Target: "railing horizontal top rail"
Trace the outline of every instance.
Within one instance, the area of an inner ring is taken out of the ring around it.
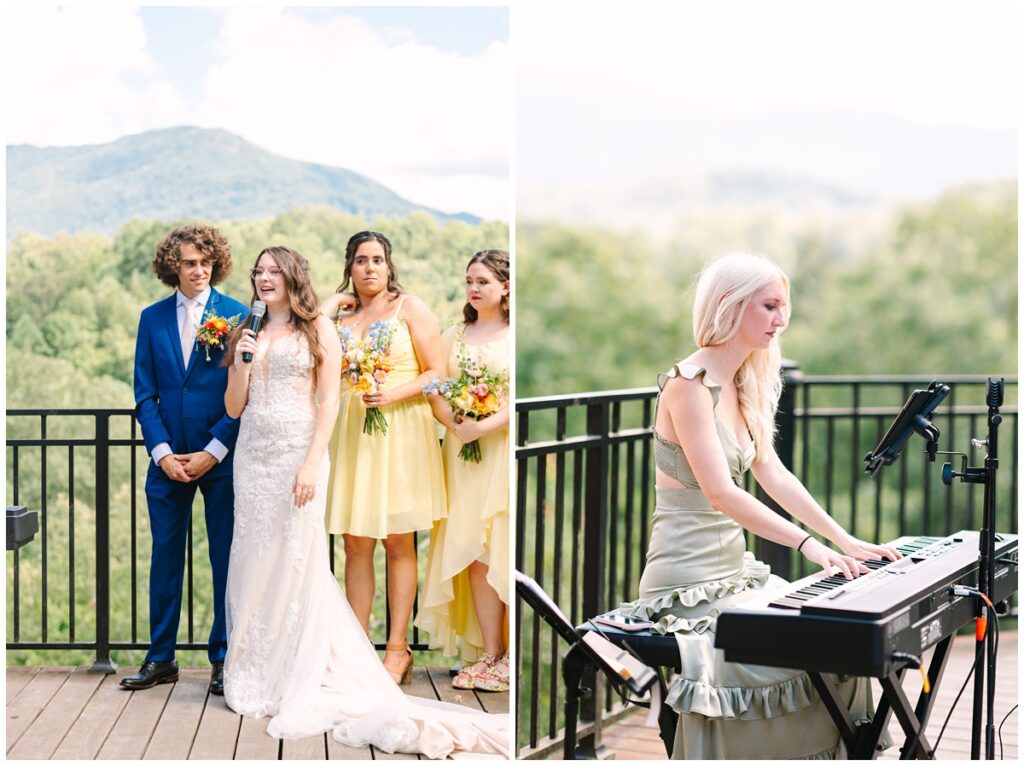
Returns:
[[[533,410],[561,407],[608,403],[618,401],[642,400],[656,394],[659,389],[655,386],[649,387],[601,391],[528,398],[516,398],[515,405],[516,412],[523,412]]]
[[[515,406],[517,412],[601,404],[646,399],[658,393],[657,385],[634,388],[573,393],[539,397],[517,398]],[[974,374],[938,375],[876,375],[868,376],[846,375],[801,375],[801,385],[874,385],[927,384],[937,379],[946,384],[984,384],[990,376]],[[1006,383],[1014,385],[1018,382],[1016,375],[1002,375]],[[883,412],[871,412],[868,414],[887,414]],[[898,412],[899,406],[893,408]]]
[[[97,409],[75,408],[62,408],[60,409],[10,409],[6,411],[6,416],[32,416],[55,415],[76,415],[80,416],[91,415],[110,415],[129,416],[134,415],[134,409],[122,408],[105,408]]]
[[[829,384],[850,384],[854,383],[871,384],[883,384],[896,385],[905,383],[910,384],[927,384],[934,380],[949,384],[966,384],[975,383],[984,384],[989,377],[1002,377],[1006,383],[1017,384],[1017,375],[952,374],[943,374],[937,373],[928,375],[872,375],[868,376],[846,375],[804,375],[802,382],[816,385]]]

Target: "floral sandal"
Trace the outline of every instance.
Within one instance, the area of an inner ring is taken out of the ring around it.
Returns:
[[[507,691],[509,687],[509,668],[507,655],[499,659],[489,654],[484,654],[479,661],[461,670],[453,679],[452,684],[454,688],[466,690],[477,689],[484,691]]]
[[[452,686],[457,689],[466,690],[471,690],[475,688],[475,682],[478,675],[486,670],[488,655],[484,655],[480,660],[467,666],[463,666],[454,676],[452,680]]]
[[[477,675],[474,681],[475,689],[491,692],[507,692],[510,687],[510,675],[509,658],[507,654],[499,659],[490,656],[486,671]]]

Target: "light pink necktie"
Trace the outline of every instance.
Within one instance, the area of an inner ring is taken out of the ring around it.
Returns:
[[[192,352],[194,348],[199,316],[198,315],[200,305],[197,299],[190,299],[185,302],[186,313],[181,333],[181,340],[184,365],[187,367]]]

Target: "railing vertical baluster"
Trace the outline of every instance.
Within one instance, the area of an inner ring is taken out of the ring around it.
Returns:
[[[831,414],[825,417],[826,425],[826,456],[825,479],[825,510],[831,515],[833,515],[833,505],[832,501],[833,483],[834,453],[835,429],[835,419]]]
[[[634,526],[633,522],[634,510],[635,475],[635,462],[636,458],[635,443],[631,440],[626,446],[625,526],[624,570],[623,589],[618,596],[623,601],[629,601],[633,595],[629,592],[633,582],[632,573],[632,563],[634,552]]]
[[[415,619],[418,614],[419,608],[418,604],[419,592],[419,587],[417,587],[414,597],[413,612],[413,620],[412,631],[414,644],[419,644],[419,628],[415,624]],[[413,531],[414,557],[418,557],[418,547],[419,531]],[[390,612],[390,605],[387,610]],[[390,628],[388,633],[390,636]]]
[[[130,559],[131,639],[132,643],[137,642],[137,625],[138,621],[137,598],[138,577],[137,572],[137,468],[137,455],[138,447],[134,444],[138,437],[138,425],[136,417],[133,413],[130,417],[130,434],[132,443],[129,448],[130,460],[130,528],[131,542]]]
[[[899,460],[899,502],[898,515],[900,527],[899,532],[900,536],[907,534],[906,511],[907,477],[907,472],[908,460]],[[909,393],[909,388],[907,384],[902,384],[901,389],[901,400],[905,402]]]
[[[1018,417],[1016,413],[1013,413],[1010,418],[1012,427],[1011,430],[1013,443],[1012,456],[1012,463],[1010,475],[1010,508],[1009,529],[1011,533],[1016,533],[1018,524],[1017,516],[1018,500],[1017,492],[1018,482],[1018,443],[1019,439],[1018,428]]]
[[[193,528],[194,516],[190,508],[187,531],[187,617],[188,631],[187,629],[188,641],[190,644],[194,642],[193,605]]]
[[[652,456],[651,452],[652,438],[642,439],[641,446],[641,498],[640,521],[640,553],[638,574],[642,575],[646,562],[646,554],[649,543],[648,520],[652,515],[650,504],[651,487],[653,483],[652,474]],[[652,427],[652,408],[650,399],[645,399],[643,403],[643,428],[649,431]]]
[[[19,489],[20,480],[19,471],[19,447],[16,445],[12,447],[12,481],[13,505],[18,506],[20,494]]]
[[[945,434],[947,445],[955,445],[956,398],[957,390],[957,385],[950,385],[950,392],[945,406],[949,407],[947,434]],[[954,487],[960,483],[955,482],[945,490],[944,535],[952,534],[956,529],[953,525],[953,509]]]
[[[923,494],[924,532],[926,536],[931,534],[931,515],[930,511],[931,505],[931,499],[930,464],[928,463],[926,455],[922,454],[921,458],[922,472]]]
[[[852,386],[852,428],[850,454],[850,526],[849,533],[857,537],[857,501],[858,485],[861,472],[861,455],[859,450],[860,398],[860,385],[855,382]],[[874,536],[875,542],[885,542],[879,539],[879,531],[876,526]]]
[[[525,526],[527,512],[526,495],[528,471],[528,460],[516,457],[516,512],[515,516],[516,542],[514,549],[515,568],[519,571],[525,572],[523,561],[524,556]],[[523,666],[522,611],[521,604],[517,604],[515,609],[516,673],[516,715],[515,726],[517,743],[519,738],[524,700],[521,683]],[[517,446],[524,446],[527,442],[529,430],[529,412],[517,412],[515,439]],[[534,657],[531,661],[531,673],[535,671],[538,662]],[[536,707],[537,701],[534,696],[531,700],[531,707]],[[537,649],[536,643],[530,646],[536,655]],[[535,743],[535,738],[531,735],[531,743]],[[534,614],[534,623],[538,618]]]
[[[584,454],[582,450],[573,450],[573,490],[572,513],[572,564],[571,569],[572,575],[570,613],[570,619],[576,626],[582,619],[581,611],[579,578],[580,570],[580,534],[582,527],[583,499],[583,481],[584,475],[583,460]]]
[[[69,536],[69,641],[74,642],[75,638],[75,588],[74,584],[75,562],[75,546],[74,523],[75,510],[74,497],[74,447],[69,445],[68,450],[69,481],[68,506]]]
[[[801,387],[802,391],[801,444],[801,472],[799,477],[804,485],[810,488],[810,472],[809,468],[810,460],[810,405],[812,384],[805,381]],[[802,577],[806,574],[805,559],[799,555],[793,555],[788,559],[792,561],[795,557],[797,569],[796,573],[790,572],[790,576],[783,578],[789,580]]]
[[[620,452],[619,445],[609,440],[606,447],[610,460],[607,521],[607,544],[608,548],[606,556],[607,576],[607,592],[605,604],[615,604],[615,594],[617,590],[618,574],[618,560],[619,492]],[[611,421],[609,427],[609,434],[618,432],[620,423],[620,408],[618,402],[612,402],[611,407]]]
[[[40,448],[41,487],[39,525],[41,548],[41,589],[42,593],[41,606],[41,640],[45,643],[48,639],[48,540],[47,531],[48,525],[46,481],[46,414],[41,416],[40,429],[40,436],[43,443]]]
[[[976,529],[975,518],[975,484],[970,484],[967,489],[968,500],[967,501],[967,529]],[[969,417],[969,433],[972,437],[976,434],[977,416],[972,413]]]
[[[875,490],[875,500],[874,504],[875,522],[875,527],[880,538],[877,542],[883,542],[892,539],[888,532],[883,532],[882,523],[882,481],[878,480],[873,482]],[[874,444],[878,444],[882,438],[883,432],[883,425],[881,416],[875,417],[876,431]]]
[[[95,484],[96,502],[96,658],[90,670],[112,674],[117,669],[110,657],[110,515],[109,455],[110,451],[109,422],[110,412],[98,412],[96,416],[96,480]]]
[[[515,516],[516,542],[514,549],[515,568],[519,571],[525,572],[524,561],[526,519],[527,515],[527,483],[529,468],[527,459],[516,457],[516,512]],[[523,687],[521,683],[523,668],[523,645],[522,612],[521,603],[515,607],[515,627],[517,679],[516,708],[516,738],[518,742],[521,725],[523,718],[522,712],[524,701]],[[529,413],[525,411],[517,412],[515,439],[517,446],[525,446],[528,440],[529,430]],[[537,660],[535,656],[531,661],[531,676],[536,671]],[[531,731],[530,736],[531,746],[535,746],[536,740]],[[536,697],[531,697],[531,707],[535,707],[537,703]],[[530,646],[535,655],[538,650],[535,643]],[[538,618],[534,615],[533,620],[535,625]]]
[[[20,641],[20,561],[19,550],[15,549],[13,553],[13,636],[15,644]]]
[[[540,455],[537,462],[535,497],[534,558],[534,579],[543,589],[545,580],[544,576],[545,560],[545,527],[546,463],[547,455]],[[539,724],[539,689],[541,673],[538,661],[532,675],[533,688],[532,692],[535,703],[531,712],[531,734],[534,739],[539,735]],[[539,660],[540,650],[540,627],[539,618],[535,615],[533,645]],[[549,705],[555,705],[557,701],[549,699]]]
[[[587,448],[586,465],[584,548],[583,614],[587,617],[604,613],[605,537],[608,525],[608,451],[609,414],[607,403],[589,403],[587,407],[587,435],[600,438],[599,442]],[[589,696],[580,701],[580,720],[594,722],[594,732],[578,741],[578,752],[587,757],[598,757],[604,750],[601,740],[602,720],[599,702],[603,696],[603,680],[591,667],[583,675],[582,685],[592,690]]]
[[[561,568],[558,564],[563,558],[565,471],[565,452],[559,452],[555,457],[554,524],[554,548],[552,572],[552,585],[550,594],[556,603],[561,603]],[[551,643],[551,682],[548,737],[555,737],[557,733],[560,708],[558,701],[559,677],[559,658],[558,643],[560,638],[553,629],[550,633]]]

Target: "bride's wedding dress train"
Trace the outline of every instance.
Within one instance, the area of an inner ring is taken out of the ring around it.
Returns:
[[[235,458],[235,516],[226,597],[228,652],[225,663],[225,699],[232,710],[252,717],[272,716],[266,731],[276,738],[298,738],[330,731],[335,739],[354,748],[372,745],[386,752],[417,752],[436,759],[458,751],[509,756],[508,716],[481,713],[461,706],[406,696],[388,675],[330,571],[324,520],[329,461],[323,457],[314,500],[300,509],[293,504],[292,483],[312,441],[316,411],[309,354],[304,339],[293,333],[254,355],[248,402],[242,416]]]

